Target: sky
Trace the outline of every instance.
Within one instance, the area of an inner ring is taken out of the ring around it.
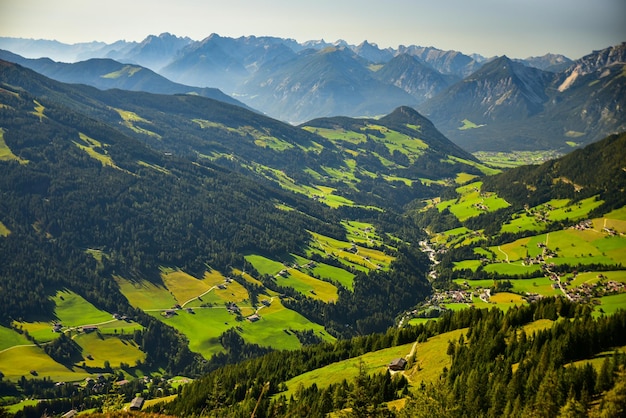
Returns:
[[[515,59],[557,52],[575,60],[593,51],[626,42],[626,0],[343,0],[77,0],[0,0],[0,36],[56,40],[68,44],[95,41],[110,43],[118,40],[141,41],[147,36],[166,32],[200,41],[213,33],[229,37],[254,36],[274,36],[294,39],[300,42],[323,39],[329,43],[341,39],[356,45],[366,40],[379,46],[396,48],[400,45],[432,46],[444,50],[455,50],[468,54],[477,53],[487,57],[505,55]]]

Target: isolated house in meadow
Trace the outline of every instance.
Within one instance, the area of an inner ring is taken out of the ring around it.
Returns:
[[[407,362],[404,358],[398,358],[391,361],[388,366],[389,370],[396,371],[404,370],[406,366]]]
[[[254,314],[252,315],[247,317],[247,320],[251,322],[256,322],[260,320],[260,316],[258,314]]]
[[[131,402],[129,408],[131,410],[141,410],[141,409],[143,406],[144,402],[144,398],[140,397],[135,397]]]
[[[92,325],[85,325],[87,326],[83,326],[82,329],[83,332],[88,333],[93,332],[98,330],[98,326]]]

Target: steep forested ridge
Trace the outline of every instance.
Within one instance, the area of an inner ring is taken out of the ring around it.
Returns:
[[[306,239],[306,228],[320,228],[333,236],[341,232],[316,218],[332,219],[332,215],[322,207],[252,182],[245,178],[208,164],[201,166],[151,151],[141,144],[98,122],[42,99],[36,99],[24,92],[14,92],[4,89],[2,93],[3,105],[0,114],[4,140],[11,151],[27,163],[1,162],[2,221],[12,233],[1,240],[5,280],[16,281],[16,289],[22,296],[2,292],[4,320],[34,312],[48,305],[46,298],[54,285],[78,285],[86,293],[109,295],[117,292],[96,290],[99,286],[110,287],[110,282],[101,278],[113,272],[153,276],[159,265],[174,265],[200,275],[207,267],[224,269],[230,265],[243,265],[242,252],[252,249],[266,253],[283,252],[302,244]],[[106,255],[102,274],[97,271],[94,260],[84,252],[90,248],[101,249]],[[307,211],[316,217],[308,217],[297,211],[275,211],[274,201],[286,202]],[[43,107],[43,114],[34,114],[35,103]]]

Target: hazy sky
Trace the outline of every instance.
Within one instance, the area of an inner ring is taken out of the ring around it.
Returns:
[[[383,47],[414,44],[461,51],[467,54],[478,53],[485,56],[506,55],[517,58],[542,55],[549,52],[560,53],[575,59],[591,52],[626,41],[626,0],[313,0],[307,1],[287,0],[0,0],[0,36],[58,40],[67,44],[97,40],[109,43],[117,40],[140,41],[148,35],[166,32],[199,40],[213,33],[231,37],[263,35],[293,38],[299,41],[322,39],[331,42],[341,38],[355,45],[367,40]]]

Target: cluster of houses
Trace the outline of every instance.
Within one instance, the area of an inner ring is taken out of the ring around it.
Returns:
[[[583,283],[575,288],[567,289],[567,293],[570,299],[577,302],[587,302],[594,297],[598,297],[621,293],[626,291],[624,283],[618,282],[612,280],[605,282],[601,280],[596,283]],[[567,286],[567,283],[563,283],[564,286]]]

